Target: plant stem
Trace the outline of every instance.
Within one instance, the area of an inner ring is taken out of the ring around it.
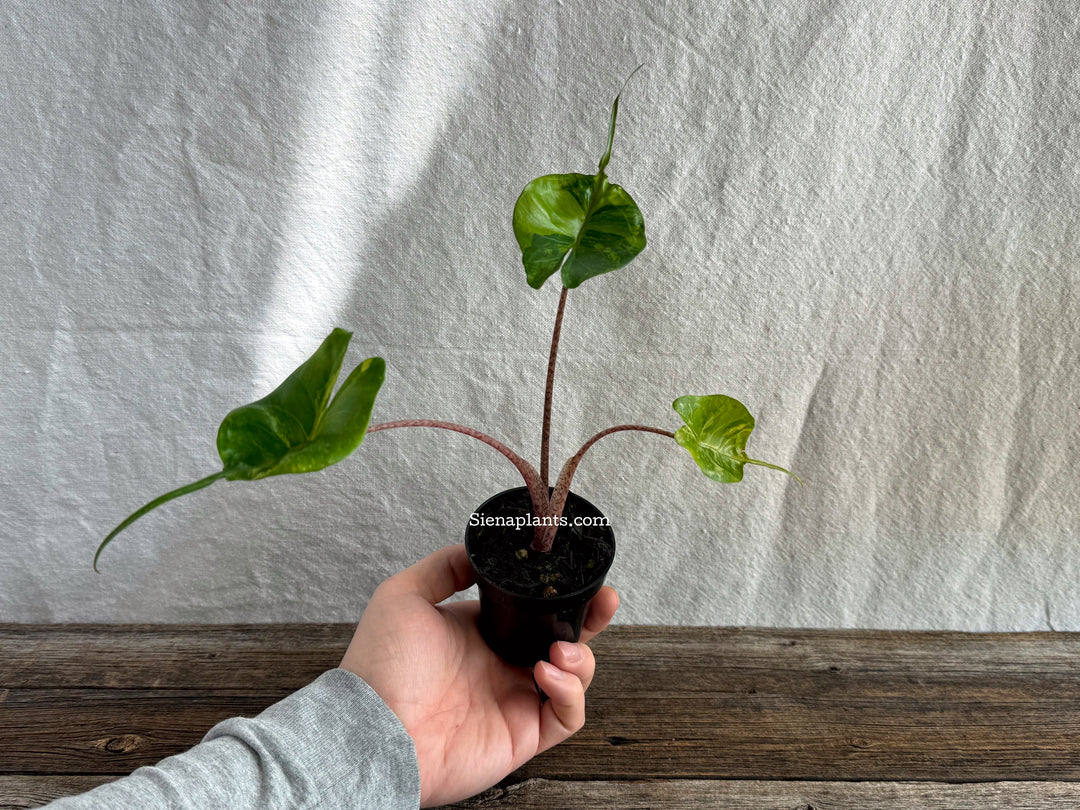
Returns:
[[[549,486],[549,451],[553,389],[557,354],[560,338],[562,321],[568,293],[568,289],[563,286],[560,296],[551,344],[547,374],[542,428],[541,447],[540,476],[543,487],[546,491]]]
[[[622,431],[637,431],[653,433],[674,439],[674,432],[648,426],[627,424],[611,427],[598,433],[585,442],[575,455],[564,464],[549,500],[548,515],[551,519],[545,522],[552,524],[545,527],[541,537],[534,541],[533,548],[538,551],[545,552],[550,551],[558,528],[558,520],[564,509],[573,476],[583,457],[590,447],[605,436]]]
[[[539,475],[532,465],[500,441],[478,430],[457,424],[438,420],[411,419],[379,423],[368,427],[367,434],[395,428],[410,427],[433,427],[461,433],[480,440],[497,450],[513,463],[523,478],[532,500],[535,515],[545,514],[549,509],[548,487],[543,485]]]

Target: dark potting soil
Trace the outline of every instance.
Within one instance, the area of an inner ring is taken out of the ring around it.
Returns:
[[[532,502],[526,489],[520,488],[500,494],[477,510],[467,529],[468,545],[473,563],[487,578],[506,590],[528,597],[552,597],[569,595],[594,583],[597,575],[608,567],[615,551],[614,537],[610,526],[604,524],[604,516],[590,503],[570,492],[564,512],[565,524],[559,527],[550,553],[537,552],[530,548],[534,538]],[[482,525],[486,518],[494,518],[501,524],[511,520],[526,523],[519,528],[505,525]],[[594,525],[574,525],[579,518]],[[472,525],[478,519],[481,525]]]

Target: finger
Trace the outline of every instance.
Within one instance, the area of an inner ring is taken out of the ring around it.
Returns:
[[[549,652],[550,661],[561,670],[574,674],[581,682],[585,691],[590,687],[595,671],[595,660],[592,650],[585,644],[560,641],[553,644]]]
[[[540,661],[534,670],[534,677],[540,687],[549,697],[541,710],[540,729],[537,753],[544,751],[568,738],[582,727],[585,721],[585,706],[584,688],[580,680],[570,672],[565,672],[552,664]]]
[[[607,627],[615,614],[620,602],[618,595],[614,589],[608,586],[604,586],[590,602],[580,639],[583,642],[588,642]]]
[[[395,593],[406,593],[417,594],[434,605],[471,586],[475,581],[475,575],[469,561],[463,544],[443,547],[388,579],[382,586]]]

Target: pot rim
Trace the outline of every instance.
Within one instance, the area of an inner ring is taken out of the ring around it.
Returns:
[[[475,563],[470,545],[471,526],[466,526],[465,537],[465,545],[470,564],[477,576],[478,586],[488,589],[489,595],[498,594],[513,600],[520,607],[526,607],[532,611],[543,613],[557,613],[581,602],[583,595],[590,599],[600,589],[614,561],[616,550],[614,533],[610,525],[598,528],[605,529],[608,536],[610,551],[605,562],[594,570],[594,575],[586,585],[572,592],[552,597],[539,597],[512,590],[493,580]],[[504,490],[490,497],[474,510],[473,514],[483,512],[492,502],[511,494],[528,493],[527,487],[522,486]],[[583,506],[597,516],[606,517],[596,506],[582,496],[570,491],[567,498],[567,505],[573,500],[578,506]]]

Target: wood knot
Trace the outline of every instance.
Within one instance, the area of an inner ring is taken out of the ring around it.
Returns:
[[[872,747],[872,742],[868,738],[860,737],[852,737],[850,740],[850,744],[854,747],[862,749],[866,749]]]
[[[125,734],[114,737],[97,740],[93,743],[95,748],[113,753],[119,753],[126,754],[140,749],[149,740],[145,736],[134,734]]]
[[[611,746],[620,746],[632,744],[636,742],[634,739],[621,736],[614,735],[605,737],[605,739]]]

